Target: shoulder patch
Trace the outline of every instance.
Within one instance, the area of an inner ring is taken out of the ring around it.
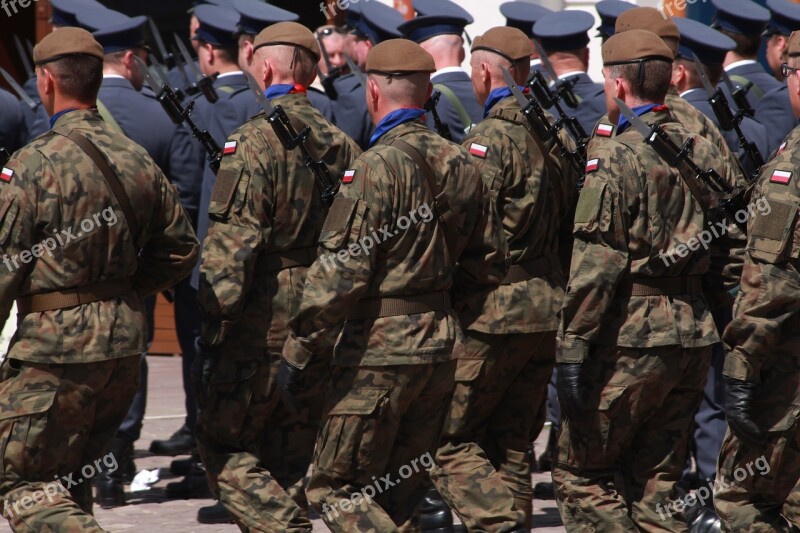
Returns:
[[[469,153],[477,157],[482,158],[486,157],[488,151],[488,147],[486,146],[475,143],[472,143],[469,149]]]
[[[597,126],[596,133],[598,136],[605,137],[611,137],[614,130],[614,126],[607,124],[602,124],[602,123]]]
[[[230,141],[225,143],[224,148],[223,155],[231,155],[235,153],[237,149],[237,142],[235,141]]]
[[[783,142],[780,146],[777,152],[777,156],[778,155],[782,154],[785,150],[787,146],[787,142]]]
[[[355,169],[348,169],[343,173],[342,182],[344,184],[348,184],[353,182],[356,171]]]
[[[776,183],[786,185],[788,185],[790,181],[792,176],[792,172],[790,171],[775,170],[772,175],[770,179],[770,183]]]
[[[593,159],[588,161],[587,162],[585,172],[587,173],[597,171],[599,167],[599,159]]]
[[[4,167],[0,173],[0,179],[4,182],[10,182],[15,172],[11,169]]]

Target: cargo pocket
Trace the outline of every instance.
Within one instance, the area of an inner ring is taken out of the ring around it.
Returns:
[[[597,444],[602,446],[602,455],[605,456],[612,452],[615,446],[615,439],[620,439],[620,433],[624,434],[628,432],[628,428],[620,427],[620,420],[617,415],[623,406],[625,405],[624,396],[627,386],[621,386],[607,385],[602,390],[598,406],[597,421],[598,439]]]
[[[211,436],[217,443],[234,445],[238,443],[249,409],[253,394],[254,385],[253,381],[258,370],[258,361],[242,361],[217,364],[208,387],[209,392],[205,408],[201,411],[201,415],[205,422],[204,427],[204,433]]]
[[[355,477],[356,473],[367,471],[375,458],[377,446],[380,442],[381,419],[388,400],[389,388],[366,387],[351,391],[330,409],[320,434],[315,452],[315,464],[323,471],[350,478]]]
[[[28,474],[33,463],[38,461],[38,456],[46,450],[46,432],[48,412],[52,407],[57,390],[28,390],[9,393],[2,401],[0,408],[0,450],[2,450],[2,468],[0,472],[6,477],[17,477],[25,478]]]

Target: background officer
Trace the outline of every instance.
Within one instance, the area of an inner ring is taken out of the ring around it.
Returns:
[[[143,297],[170,287],[188,274],[197,258],[198,243],[173,188],[146,152],[103,121],[94,106],[102,78],[103,49],[86,30],[64,27],[44,38],[34,49],[39,94],[54,126],[50,132],[14,155],[0,179],[0,243],[4,257],[19,258],[19,267],[0,270],[0,306],[4,316],[15,298],[21,317],[0,377],[2,391],[4,476],[0,482],[0,493],[4,502],[28,499],[66,471],[80,475],[82,465],[91,464],[104,453],[130,405],[138,383],[141,353],[147,348]],[[15,529],[29,531],[70,528],[99,528],[91,515],[91,483],[87,481],[65,491],[22,511],[7,517]],[[25,434],[15,434],[11,426],[27,427]],[[55,253],[42,252],[50,242]],[[34,451],[39,459],[29,462]]]

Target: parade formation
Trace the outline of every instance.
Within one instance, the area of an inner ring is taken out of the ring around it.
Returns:
[[[52,31],[32,46],[13,36],[27,80],[0,71],[12,92],[0,91],[0,327],[16,311],[16,329],[0,367],[0,496],[3,516],[15,532],[105,531],[92,509],[125,506],[145,412],[155,296],[162,292],[174,306],[186,417],[172,437],[151,442],[152,454],[190,457],[172,460],[168,499],[211,495],[217,503],[198,509],[199,523],[233,523],[245,532],[311,532],[318,516],[332,532],[521,532],[536,527],[533,499],[554,499],[567,532],[800,532],[800,185],[800,4],[785,0],[714,0],[711,24],[618,0],[596,3],[600,26],[585,10],[550,10],[527,0],[497,3],[506,24],[469,37],[465,30],[477,17],[450,0],[413,0],[411,18],[379,1],[329,3],[320,8],[335,23],[309,29],[295,13],[258,0],[195,1],[187,36],[165,35],[147,13],[120,13],[92,0],[51,0]],[[589,57],[591,31],[602,37],[601,57]],[[537,458],[531,444],[543,431],[548,448]],[[531,484],[534,470],[552,472],[551,482]],[[589,77],[590,64],[600,62],[603,79]]]

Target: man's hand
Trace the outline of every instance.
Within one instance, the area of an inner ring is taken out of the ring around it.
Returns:
[[[582,364],[576,363],[562,363],[557,365],[556,385],[560,406],[563,413],[572,420],[576,420],[580,417],[585,405],[583,394],[580,381],[580,375],[582,368]]]
[[[300,390],[299,383],[301,379],[302,370],[292,365],[284,359],[281,359],[278,375],[278,383],[282,400],[287,408],[294,414],[298,414],[300,409],[294,395]]]
[[[219,356],[219,348],[209,346],[199,337],[196,343],[196,354],[190,370],[192,391],[197,406],[202,409],[205,405],[208,398],[208,390],[212,374]]]
[[[759,385],[756,383],[725,377],[726,388],[725,403],[725,413],[730,430],[739,440],[752,447],[758,447],[765,442],[766,436],[751,418],[752,403],[757,389]]]

